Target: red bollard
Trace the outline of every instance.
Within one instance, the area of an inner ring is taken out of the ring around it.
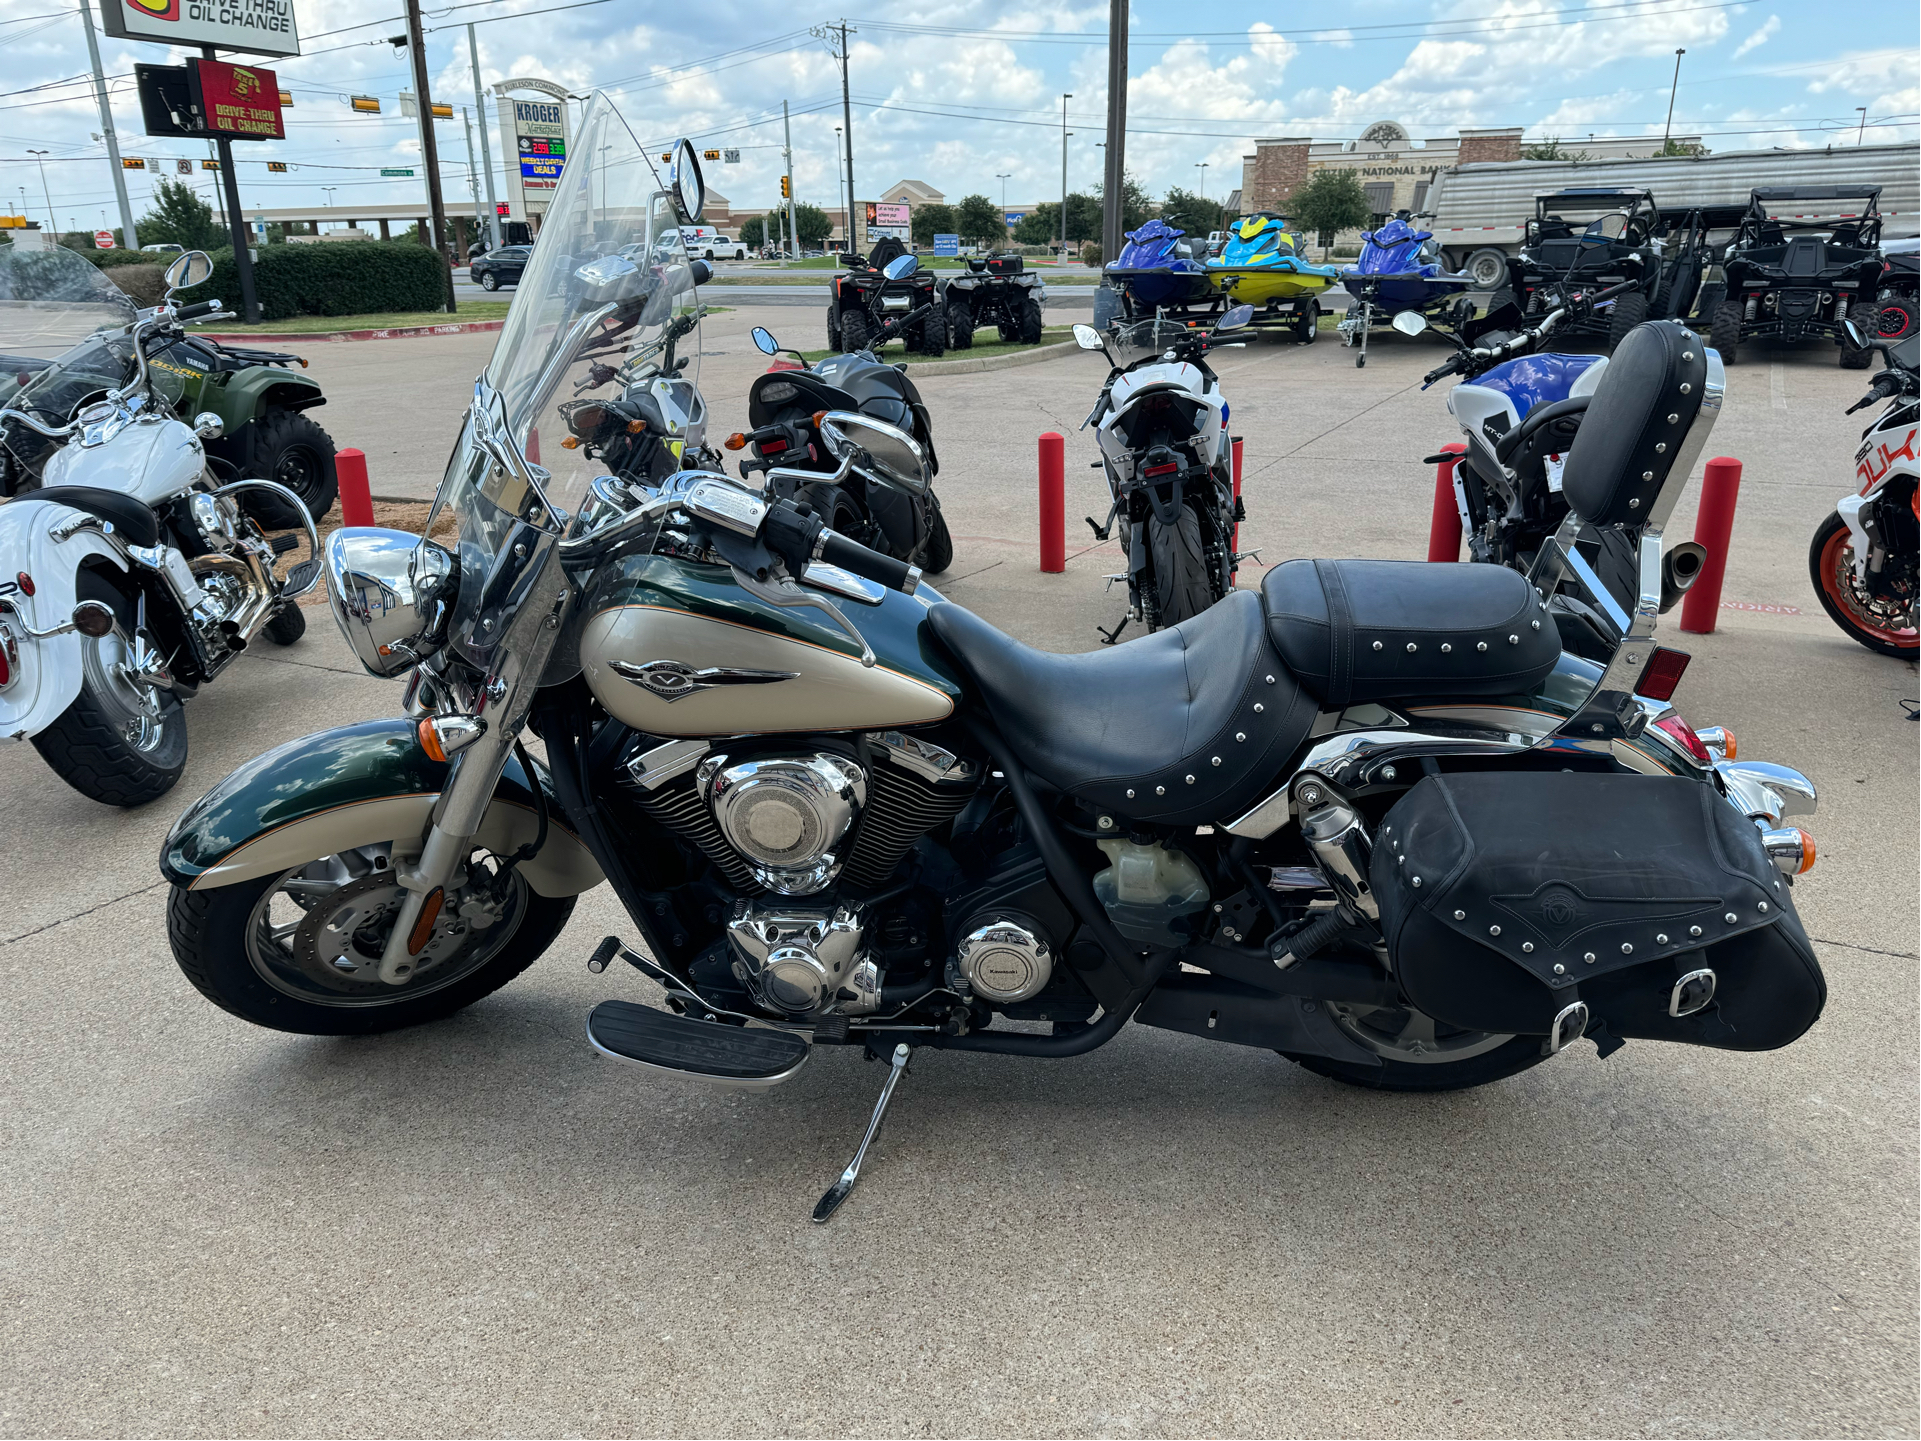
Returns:
[[[1691,634],[1711,634],[1715,631],[1743,465],[1737,458],[1717,457],[1707,462],[1698,510],[1694,539],[1708,551],[1700,574],[1683,598],[1680,629]]]
[[[335,461],[339,502],[344,525],[352,527],[372,527],[374,519],[367,462],[363,451],[357,448],[347,448],[336,452]]]
[[[529,430],[524,450],[525,457],[530,464],[540,464],[541,459],[539,433],[537,427]]]
[[[1455,461],[1450,459],[1440,463],[1437,468],[1432,504],[1427,561],[1432,562],[1459,562],[1462,527],[1454,486]],[[1441,454],[1458,456],[1465,453],[1465,444],[1456,442],[1442,447]]]
[[[1059,433],[1049,432],[1039,436],[1039,534],[1040,570],[1046,573],[1060,573],[1065,571],[1064,474],[1064,439]]]
[[[1243,459],[1243,437],[1233,437],[1231,441],[1232,465],[1232,492],[1236,503],[1240,500],[1242,493]],[[1232,527],[1230,549],[1238,555],[1239,550],[1238,535],[1238,522]]]

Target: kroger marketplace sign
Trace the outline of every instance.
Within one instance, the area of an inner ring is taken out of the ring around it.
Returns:
[[[226,50],[274,56],[296,56],[300,54],[293,0],[99,0],[103,29],[114,38],[188,47],[210,46]]]

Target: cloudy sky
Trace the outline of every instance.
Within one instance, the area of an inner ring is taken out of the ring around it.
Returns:
[[[1921,42],[1915,0],[1851,0],[1839,9],[1751,0],[1377,0],[1343,29],[1286,29],[1276,7],[1226,0],[1212,5],[1135,0],[1132,21],[1128,165],[1156,197],[1178,184],[1220,196],[1238,183],[1240,158],[1258,134],[1353,138],[1373,120],[1398,119],[1417,137],[1449,137],[1461,126],[1523,125],[1532,137],[1661,132],[1677,48],[1686,48],[1673,127],[1719,150],[1854,143],[1865,109],[1869,141],[1916,138]],[[774,0],[712,0],[700,6],[645,7],[626,0],[484,0],[426,11],[434,98],[473,106],[466,22],[476,21],[483,81],[540,74],[580,92],[609,89],[644,140],[687,134],[699,144],[741,148],[741,164],[709,166],[709,185],[736,203],[766,205],[778,195],[781,100],[792,104],[797,190],[803,200],[835,204],[835,133],[841,117],[839,64],[809,29],[844,17]],[[1099,179],[1105,108],[1107,7],[990,0],[910,2],[849,15],[856,185],[865,200],[904,176],[926,181],[953,199],[974,191],[1015,204],[1059,195],[1062,92],[1069,92],[1068,181],[1077,190]],[[399,118],[393,96],[411,83],[406,58],[383,38],[402,29],[397,0],[295,0],[306,54],[277,67],[294,100],[286,142],[236,145],[244,207],[326,203],[408,203],[421,195],[420,181],[381,180],[380,167],[418,164],[415,122]],[[45,221],[48,207],[33,149],[47,149],[45,180],[60,227],[95,228],[114,203],[82,29],[72,0],[5,0],[0,5],[0,208]],[[131,67],[180,59],[160,47],[101,39],[122,151],[158,159],[205,156],[205,146],[142,135]],[[468,206],[467,145],[459,120],[437,127],[450,210]],[[382,117],[353,116],[346,103],[353,93],[380,96]],[[149,198],[156,168],[130,177],[137,213]],[[270,176],[267,159],[292,166]]]

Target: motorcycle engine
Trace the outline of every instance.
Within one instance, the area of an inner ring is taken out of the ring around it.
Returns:
[[[759,907],[742,900],[726,928],[734,973],[763,1006],[799,1018],[820,1016],[831,1010],[846,1014],[869,1014],[879,1007],[881,970],[862,955],[863,920],[858,912],[844,907]]]
[[[850,759],[828,753],[766,756],[734,762],[724,755],[710,757],[699,766],[698,783],[726,841],[747,860],[754,877],[763,887],[780,895],[810,895],[827,887],[838,874],[842,863],[835,851],[867,801],[866,771]]]

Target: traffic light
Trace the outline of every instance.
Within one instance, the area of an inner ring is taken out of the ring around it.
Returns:
[[[791,177],[784,175],[780,179],[780,191],[783,199],[790,199],[792,195]]]
[[[289,167],[286,162],[270,161],[267,164],[267,168],[270,173],[289,173]]]
[[[132,170],[143,170],[147,167],[145,159],[140,157],[123,157],[121,163],[123,169]]]
[[[703,158],[709,161],[719,161],[721,157],[720,149],[716,148],[714,149],[708,149],[703,151]]]

